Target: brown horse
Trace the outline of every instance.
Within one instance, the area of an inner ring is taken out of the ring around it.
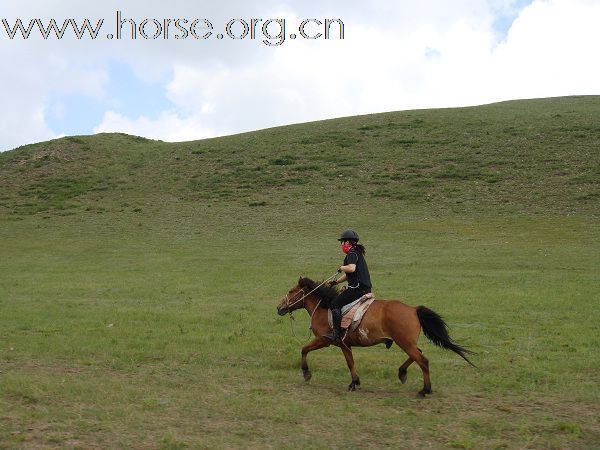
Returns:
[[[340,347],[345,357],[352,378],[348,390],[354,391],[360,383],[354,364],[351,346],[365,347],[383,343],[389,348],[394,342],[407,353],[408,359],[400,366],[398,375],[401,382],[406,383],[408,367],[415,361],[423,372],[424,385],[418,396],[423,396],[432,393],[428,361],[417,346],[419,335],[422,327],[425,336],[438,346],[455,352],[473,366],[465,354],[471,352],[452,341],[448,334],[447,325],[437,313],[423,306],[412,307],[396,300],[375,300],[365,314],[359,327],[353,332],[346,335],[341,342],[334,342],[323,336],[330,331],[327,311],[330,303],[338,294],[337,289],[323,283],[318,283],[306,278],[301,277],[296,285],[288,293],[276,309],[281,316],[303,307],[311,317],[311,330],[316,337],[301,349],[302,369],[305,381],[311,380],[311,373],[307,364],[307,354],[311,351],[326,347],[332,344]]]

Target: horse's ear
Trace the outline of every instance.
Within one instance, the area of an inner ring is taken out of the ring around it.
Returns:
[[[300,276],[298,281],[298,285],[301,286],[303,281],[303,280],[302,276]]]

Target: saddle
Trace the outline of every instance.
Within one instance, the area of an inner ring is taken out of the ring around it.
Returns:
[[[351,333],[357,328],[366,312],[375,299],[372,293],[367,293],[355,301],[341,308],[342,315],[341,326],[342,330],[347,330],[347,333]],[[329,327],[333,326],[331,310],[328,310],[328,317]]]

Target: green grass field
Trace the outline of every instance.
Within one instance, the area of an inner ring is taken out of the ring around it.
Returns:
[[[600,309],[600,97],[572,97],[504,103],[472,108],[398,112],[297,125],[209,140],[172,144],[124,135],[77,136],[28,146],[0,154],[0,448],[427,448],[600,449]],[[300,310],[293,323],[276,315],[275,307],[301,274],[316,279],[330,276],[343,259],[335,238],[348,225],[357,228],[365,244],[376,298],[399,298],[412,305],[426,305],[445,317],[454,340],[476,352],[474,370],[455,354],[437,349],[422,336],[420,346],[430,361],[434,394],[423,400],[415,395],[423,384],[418,366],[410,367],[407,385],[400,385],[396,370],[406,357],[397,347],[354,349],[361,386],[355,393],[345,391],[350,378],[343,356],[336,347],[309,354],[312,380],[305,384],[300,368],[300,348],[308,337],[308,315]]]

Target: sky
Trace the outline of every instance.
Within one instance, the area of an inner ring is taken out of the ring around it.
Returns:
[[[120,132],[168,141],[183,141],[226,135],[276,126],[346,116],[422,108],[468,106],[513,99],[600,94],[600,0],[287,0],[262,0],[182,1],[130,0],[91,2],[68,0],[3,0],[0,10],[0,100],[0,151],[68,135],[85,135],[103,132]],[[80,27],[86,18],[97,33],[94,39],[87,32],[79,40],[69,22],[60,40],[52,31],[45,40],[38,25],[46,27],[54,18],[59,28],[70,18]],[[32,25],[27,39],[18,31],[11,36],[19,19],[25,29]],[[331,20],[326,37],[326,19]]]

